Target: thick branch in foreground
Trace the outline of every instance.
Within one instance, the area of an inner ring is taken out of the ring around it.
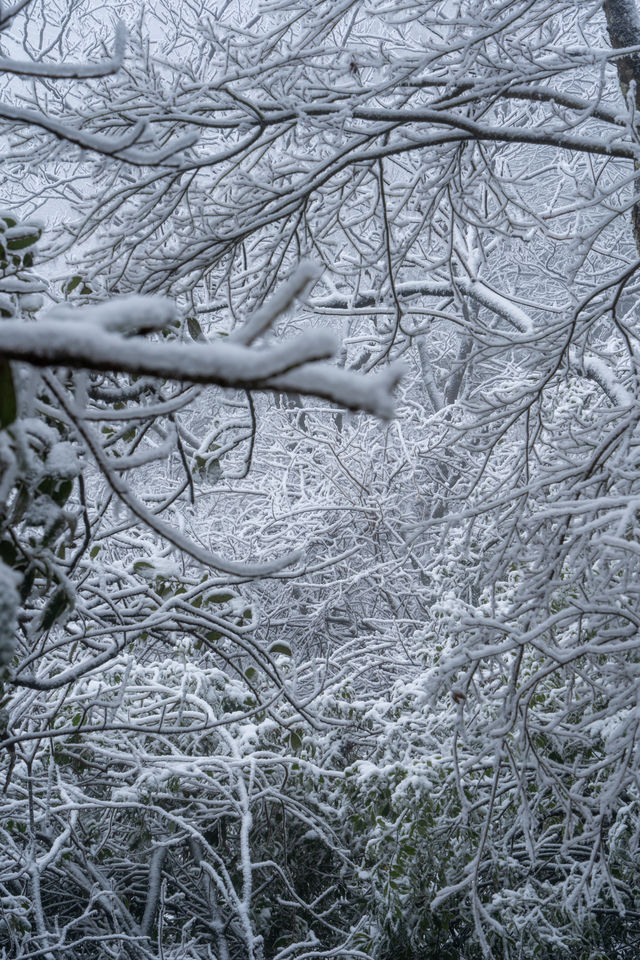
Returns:
[[[285,392],[291,391],[326,399],[351,409],[366,411],[387,418],[392,416],[394,408],[391,391],[401,375],[401,367],[396,365],[388,375],[365,379],[342,369],[311,362],[330,357],[336,350],[336,340],[328,331],[318,331],[298,337],[284,344],[260,349],[225,343],[192,344],[151,342],[140,337],[129,338],[88,325],[45,320],[32,324],[16,321],[6,321],[0,324],[0,352],[6,359],[22,361],[38,367],[64,366],[72,368],[127,373],[236,389]]]
[[[252,347],[239,343],[217,341],[205,343],[152,342],[140,336],[125,336],[126,331],[165,327],[175,318],[174,305],[162,298],[132,297],[77,311],[68,311],[31,323],[9,320],[0,323],[0,354],[9,360],[22,361],[38,367],[66,366],[71,368],[127,373],[236,389],[285,392],[290,391],[326,399],[351,409],[364,411],[388,418],[394,410],[391,392],[403,371],[396,365],[383,376],[365,378],[339,368],[314,362],[333,356],[338,344],[330,331],[312,331],[275,346]],[[270,311],[271,321],[282,310]]]

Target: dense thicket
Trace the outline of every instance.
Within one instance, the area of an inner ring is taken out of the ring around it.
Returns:
[[[321,958],[632,958],[640,935],[638,703],[638,266],[636,79],[640,80],[640,17],[634,0],[424,0],[420,2],[134,3],[97,12],[90,3],[43,0],[0,11],[5,207],[0,222],[0,634],[3,780],[0,868],[0,957],[262,960]]]

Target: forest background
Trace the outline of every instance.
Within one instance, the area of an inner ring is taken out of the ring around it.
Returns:
[[[94,4],[86,0],[20,0],[0,4],[1,143],[0,332],[0,957],[82,960],[356,960],[618,960],[637,957],[640,940],[640,616],[639,195],[640,15],[635,0],[161,0]]]

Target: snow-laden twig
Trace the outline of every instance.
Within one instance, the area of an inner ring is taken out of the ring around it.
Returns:
[[[246,346],[250,345],[254,340],[271,327],[275,320],[286,312],[305,289],[308,285],[319,278],[321,271],[315,263],[306,260],[300,262],[297,268],[292,275],[265,304],[251,315],[244,324],[232,332],[229,336],[229,340]]]
[[[113,53],[111,57],[99,63],[53,63],[35,60],[21,61],[5,57],[0,57],[0,72],[19,76],[36,77],[51,79],[87,79],[107,76],[116,73],[122,66],[126,50],[127,30],[124,22],[120,21],[116,26],[114,38]]]
[[[37,127],[53,134],[58,138],[74,144],[81,148],[121,159],[135,166],[159,165],[164,163],[176,154],[193,146],[198,140],[198,134],[189,134],[171,141],[165,148],[144,150],[134,149],[134,145],[142,136],[147,128],[145,121],[140,121],[131,127],[128,133],[119,138],[115,138],[88,132],[57,120],[41,112],[27,108],[16,107],[5,103],[0,103],[0,117],[11,122]]]

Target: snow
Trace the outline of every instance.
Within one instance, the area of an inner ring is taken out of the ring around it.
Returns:
[[[198,141],[198,135],[194,133],[170,141],[166,147],[154,150],[135,149],[133,145],[142,138],[147,129],[145,121],[140,121],[126,134],[119,138],[90,133],[54,119],[50,116],[32,109],[15,107],[5,102],[0,102],[0,116],[6,120],[44,129],[62,139],[75,144],[83,149],[92,150],[104,155],[117,156],[136,166],[143,166],[166,163],[178,153],[191,147]]]
[[[528,334],[533,331],[533,323],[531,319],[524,311],[511,301],[479,280],[456,279],[456,284],[462,291],[467,293],[477,301],[508,321],[521,333]]]
[[[109,304],[107,311],[97,308],[98,324],[80,319],[73,323],[47,319],[31,324],[8,320],[0,326],[0,349],[8,358],[25,360],[38,365],[69,365],[104,370],[118,370],[235,387],[262,383],[308,361],[329,357],[337,347],[332,333],[320,331],[310,332],[281,345],[268,347],[259,350],[228,343],[195,344],[150,342],[141,338],[125,338],[104,330],[100,321],[106,313],[109,323],[116,323],[117,306]],[[153,310],[138,315],[137,321],[143,326],[148,316],[161,327],[163,317],[168,316],[166,308],[160,315]],[[123,325],[133,323],[137,313],[129,311],[127,302],[123,301],[121,317]]]
[[[47,455],[46,464],[47,471],[56,476],[62,478],[71,479],[77,476],[81,470],[81,464],[78,458],[77,451],[73,444],[67,441],[61,441],[55,443]]]
[[[379,375],[366,378],[340,368],[311,362],[331,356],[338,349],[334,334],[324,330],[310,331],[279,345],[254,348],[231,342],[196,343],[192,344],[154,342],[138,337],[126,338],[114,332],[148,327],[161,328],[174,314],[174,307],[165,299],[133,297],[114,301],[99,307],[55,313],[34,323],[6,320],[0,326],[0,351],[8,358],[43,366],[62,365],[99,370],[115,370],[242,389],[276,389],[316,395],[354,409],[361,409],[389,418],[395,412],[391,392],[405,369],[397,363]]]
[[[302,260],[290,278],[278,288],[276,292],[263,307],[257,310],[239,327],[229,335],[229,341],[248,345],[273,324],[276,318],[280,317],[290,308],[294,301],[308,286],[319,278],[322,270],[313,262],[306,260]]]
[[[101,77],[116,73],[122,65],[126,49],[127,31],[125,24],[120,20],[116,25],[114,41],[114,51],[113,56],[99,63],[54,63],[36,60],[20,61],[6,57],[0,57],[0,73],[10,74],[21,76],[51,78],[90,78]]]
[[[638,142],[607,110],[620,91],[602,23],[577,5],[548,19],[554,5],[463,2],[456,18],[451,3],[375,4],[364,18],[350,0],[311,5],[286,0],[229,31],[244,4],[205,5],[211,25],[182,29],[195,5],[161,0],[144,14],[162,35],[163,61],[130,62],[117,81],[88,85],[86,101],[67,82],[75,63],[41,85],[49,59],[81,48],[76,35],[23,62],[14,42],[2,46],[5,69],[31,76],[5,110],[19,110],[21,164],[6,155],[7,172],[25,195],[45,175],[31,206],[76,192],[78,221],[54,234],[52,257],[79,231],[78,270],[106,289],[171,291],[190,314],[199,299],[222,304],[225,338],[188,342],[162,336],[179,314],[168,298],[121,297],[75,310],[66,302],[33,322],[0,322],[0,351],[13,359],[19,409],[42,414],[0,432],[3,558],[36,574],[15,634],[24,667],[6,691],[16,762],[2,749],[5,912],[28,953],[74,953],[113,933],[113,948],[163,948],[168,959],[209,947],[217,957],[261,957],[261,935],[276,959],[436,953],[463,932],[462,951],[505,952],[589,955],[594,908],[618,931],[638,889],[639,453],[635,247],[627,216]],[[404,371],[398,419],[390,426],[290,397],[244,396],[243,391],[288,391],[391,417],[395,384]],[[313,329],[319,311],[341,313],[348,339],[379,371],[359,377],[329,331]],[[170,166],[142,173],[29,132],[22,120],[135,163],[163,157]],[[0,567],[0,636],[12,652],[18,579]],[[324,265],[322,279],[290,325],[292,340],[275,341],[272,326],[318,278],[309,253]],[[72,478],[83,469],[64,511],[37,492],[44,474]],[[214,441],[229,467],[215,487],[189,471]],[[41,607],[61,584],[75,602],[42,638]],[[143,374],[135,384],[68,373],[69,367]],[[202,129],[202,157],[172,155]],[[26,283],[10,276],[2,289],[14,309]],[[338,62],[338,87],[323,86],[323,68]],[[245,455],[252,469],[237,484],[233,470]],[[430,902],[445,906],[449,930],[429,911]],[[58,918],[55,893],[62,883],[68,902]],[[123,474],[160,458],[166,467]],[[26,833],[6,826],[17,810]],[[114,58],[85,68],[108,71]],[[598,44],[576,55],[574,42]]]
[[[596,381],[615,406],[630,407],[633,403],[633,397],[619,381],[611,367],[602,359],[592,354],[586,354],[583,359],[584,372]]]
[[[46,281],[31,276],[23,278],[15,276],[8,276],[4,277],[0,277],[0,292],[6,293],[31,294],[35,294],[45,292],[48,288]]]

